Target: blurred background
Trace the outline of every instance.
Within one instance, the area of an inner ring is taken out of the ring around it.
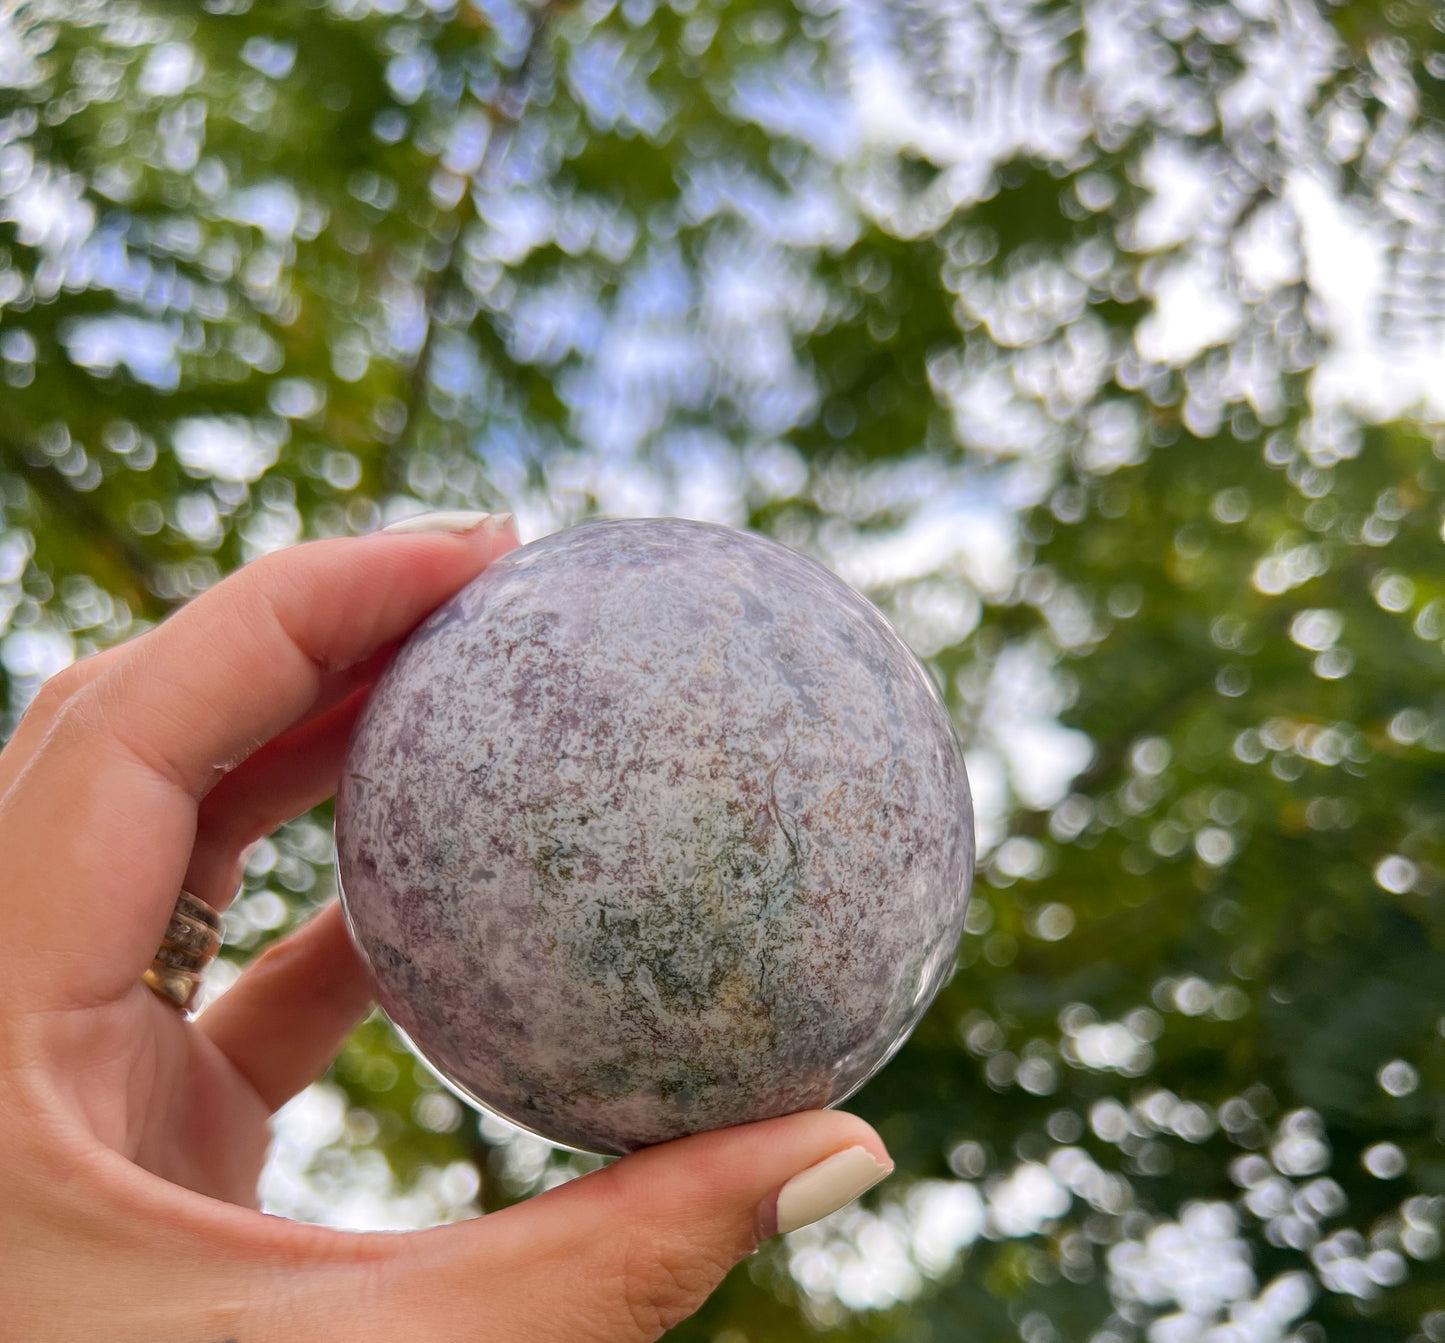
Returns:
[[[956,974],[902,1055],[849,1104],[881,1129],[900,1170],[875,1196],[752,1257],[674,1339],[712,1343],[799,1339],[1250,1343],[1445,1339],[1445,65],[1442,11],[1430,0],[552,0],[540,7],[495,0],[34,0],[0,18],[0,687],[7,732],[44,677],[134,633],[250,558],[308,537],[361,533],[422,508],[510,507],[528,540],[591,515],[679,514],[757,528],[819,559],[878,602],[939,678],[963,732],[979,805],[980,875]],[[588,1163],[463,1109],[372,1019],[328,1076],[283,1111],[263,1191],[270,1210],[347,1227],[420,1226],[500,1206],[588,1169]],[[292,823],[254,853],[211,990],[334,892],[328,812]]]

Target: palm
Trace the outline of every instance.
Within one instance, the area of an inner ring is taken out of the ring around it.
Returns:
[[[59,1051],[51,1056],[61,1077],[69,1075],[83,1121],[96,1139],[162,1178],[227,1202],[255,1206],[257,1181],[268,1143],[269,1107],[246,1078],[207,1035],[138,983],[115,1003],[79,1011],[67,1035],[81,1047],[68,1059]]]

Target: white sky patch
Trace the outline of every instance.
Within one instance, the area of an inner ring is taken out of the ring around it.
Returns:
[[[982,186],[982,171],[987,165],[980,151],[986,148],[980,143],[968,144],[948,120],[924,116],[915,92],[905,83],[904,72],[896,62],[880,57],[856,63],[852,70],[855,117],[864,137],[875,144],[893,149],[911,148],[931,162],[960,165],[972,159]]]
[[[1239,1235],[1235,1213],[1227,1203],[1194,1203],[1186,1205],[1179,1221],[1155,1226],[1142,1241],[1124,1241],[1111,1248],[1107,1257],[1114,1296],[1156,1306],[1177,1305],[1183,1313],[1204,1322],[1214,1320],[1229,1304],[1252,1297],[1256,1284],[1247,1244]],[[1186,1335],[1175,1334],[1171,1337],[1182,1340]]]
[[[1264,297],[1301,280],[1303,271],[1298,242],[1299,221],[1290,202],[1286,200],[1265,203],[1254,212],[1233,240],[1232,245],[1241,285],[1255,297]]]
[[[1142,420],[1138,407],[1130,402],[1112,400],[1093,406],[1086,416],[1088,435],[1078,451],[1079,464],[1089,473],[1102,475],[1142,461],[1146,453]]]
[[[0,219],[14,221],[19,242],[53,257],[69,253],[90,237],[95,227],[96,217],[94,206],[83,198],[84,182],[80,177],[57,170],[47,165],[37,169],[28,148],[16,145],[0,155]]]
[[[930,1276],[939,1276],[951,1267],[963,1249],[972,1244],[983,1231],[985,1223],[985,1202],[973,1183],[954,1181],[924,1181],[910,1189],[905,1203],[912,1225],[912,1252],[920,1268]]]
[[[302,204],[294,187],[286,181],[277,180],[258,184],[233,193],[218,207],[218,214],[232,221],[257,227],[271,242],[285,242],[296,235],[302,220]]]
[[[0,22],[0,86],[9,89],[23,89],[33,87],[45,77],[43,68],[22,37],[19,26],[7,18]],[[14,8],[7,5],[6,10]]]
[[[974,805],[977,852],[985,856],[1004,838],[1011,813],[1011,802],[1008,785],[1008,767],[1001,755],[993,748],[981,745],[969,748],[966,764]]]
[[[1073,778],[1088,765],[1094,747],[1086,734],[1062,726],[1056,719],[1064,700],[1050,660],[1038,648],[1016,647],[1005,651],[997,662],[980,717],[980,737],[1006,766],[1009,786],[1022,804],[1037,809],[1047,809],[1063,799]]]
[[[962,641],[977,627],[982,613],[982,604],[971,588],[957,579],[941,577],[922,579],[909,585],[897,595],[892,609],[893,622],[900,635],[920,657],[931,658]]]
[[[594,125],[610,130],[621,126],[635,129],[650,137],[658,134],[667,123],[667,112],[647,85],[645,76],[623,43],[611,34],[597,33],[589,40],[573,48],[566,69],[567,80],[576,98],[585,108]]]
[[[1047,809],[1063,799],[1072,781],[1088,764],[1093,752],[1092,743],[1086,734],[1063,727],[1053,720],[1041,717],[999,724],[992,733],[1008,764],[1010,781],[1015,794],[1024,805],[1037,810]]]
[[[237,417],[199,417],[178,421],[172,435],[176,453],[183,466],[194,473],[228,481],[247,482],[258,480],[276,461],[286,432],[280,424],[264,425]]]
[[[1207,348],[1227,341],[1240,327],[1244,313],[1236,300],[1221,286],[1217,275],[1201,260],[1190,260],[1166,269],[1154,288],[1155,310],[1141,321],[1136,332],[1136,344],[1144,360],[1182,366]]]
[[[595,291],[576,277],[568,277],[558,282],[524,294],[517,300],[508,341],[513,356],[520,360],[545,366],[558,364],[574,350],[587,357],[596,349],[605,330],[604,316],[598,305]]]
[[[1362,218],[1317,176],[1305,171],[1294,171],[1287,179],[1285,195],[1300,223],[1305,265],[1310,289],[1319,304],[1332,349],[1331,362],[1357,363],[1374,346],[1378,298],[1383,282],[1386,241],[1379,228]]]
[[[0,643],[0,659],[8,674],[24,682],[37,686],[53,674],[71,664],[75,658],[74,642],[67,632],[57,627],[43,625],[10,631]]]
[[[1297,170],[1288,179],[1286,197],[1299,217],[1308,283],[1321,311],[1329,343],[1311,378],[1311,395],[1318,409],[1344,406],[1369,421],[1387,421],[1415,409],[1431,419],[1445,418],[1445,338],[1436,327],[1434,338],[1398,342],[1381,335],[1380,325],[1389,239],[1385,223],[1367,219],[1315,175]]]
[[[996,364],[965,366],[961,359],[938,359],[931,370],[936,392],[952,413],[954,435],[960,444],[980,454],[1054,460],[1060,444],[1059,429],[1036,402],[1021,397],[1010,367],[1001,361]]]
[[[294,66],[296,54],[296,43],[273,40],[259,34],[255,34],[245,40],[240,52],[241,59],[253,68],[273,79],[281,80],[287,77]]]
[[[1252,6],[1277,21],[1272,25],[1262,25],[1239,47],[1243,58],[1240,76],[1219,98],[1221,116],[1227,126],[1236,128],[1265,117],[1272,117],[1290,137],[1306,134],[1304,112],[1316,102],[1320,87],[1337,72],[1340,38],[1325,16],[1315,6],[1277,0]]]
[[[1064,1051],[1067,1058],[1093,1070],[1114,1070],[1130,1076],[1141,1075],[1153,1061],[1153,1051],[1147,1042],[1140,1041],[1124,1022],[1091,1022],[1084,1024],[1071,1035]]]
[[[1007,1237],[1018,1237],[1036,1234],[1049,1222],[1064,1215],[1072,1204],[1072,1194],[1044,1165],[1034,1162],[1025,1162],[1016,1167],[1008,1177],[989,1188],[988,1199],[989,1220],[997,1234]]]
[[[203,68],[197,53],[189,43],[173,41],[160,44],[152,48],[147,56],[138,81],[138,89],[143,94],[159,98],[169,98],[178,95],[200,78]]]
[[[1097,0],[1083,7],[1084,65],[1088,90],[1096,104],[1098,120],[1105,123],[1136,115],[1138,110],[1158,111],[1168,108],[1177,98],[1177,91],[1160,70],[1164,63],[1150,60],[1150,48],[1164,45],[1154,33],[1140,32],[1133,19],[1138,10],[1134,0]]]
[[[944,1276],[990,1224],[984,1198],[975,1184],[966,1181],[928,1180],[913,1184],[900,1199],[885,1202],[877,1212],[855,1204],[788,1236],[784,1242],[790,1274],[805,1294],[805,1310],[815,1324],[839,1323],[838,1306],[854,1311],[883,1309],[920,1294],[926,1279]]]
[[[110,375],[123,365],[136,380],[161,390],[175,390],[179,384],[179,366],[177,358],[178,330],[160,322],[125,316],[106,316],[75,321],[64,330],[61,338],[73,363],[94,372]]]
[[[810,145],[820,155],[835,162],[845,162],[856,150],[858,131],[853,104],[814,85],[815,74],[801,61],[796,69],[785,68],[789,55],[785,52],[776,66],[756,66],[739,74],[731,88],[731,110],[775,135],[794,137]]]
[[[675,515],[705,521],[740,527],[746,525],[747,513],[742,494],[742,472],[736,456],[726,438],[703,429],[679,432],[664,443],[662,455],[670,478]]]
[[[847,582],[861,589],[875,589],[960,569],[968,573],[996,579],[990,561],[998,561],[997,555],[986,553],[997,543],[1007,556],[1013,549],[1012,537],[1005,519],[996,512],[952,491],[931,505],[923,504],[898,528],[860,535],[831,557],[836,569]]]
[[[1159,138],[1141,156],[1139,170],[1141,184],[1153,194],[1131,224],[1128,241],[1132,249],[1145,252],[1160,251],[1185,243],[1195,235],[1201,217],[1217,189],[1217,178],[1221,163],[1211,163],[1173,138]]]

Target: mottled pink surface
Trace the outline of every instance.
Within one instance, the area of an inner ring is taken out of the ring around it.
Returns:
[[[430,1063],[461,1092],[544,1138],[614,1154],[683,1134],[838,1102],[861,1084],[904,1040],[951,969],[970,885],[974,850],[970,792],[954,732],[928,676],[874,607],[821,567],[775,543],[730,529],[673,519],[588,523],[519,549],[492,566],[421,626],[385,674],[359,720],[337,798],[337,849],[344,904],[385,1010]]]

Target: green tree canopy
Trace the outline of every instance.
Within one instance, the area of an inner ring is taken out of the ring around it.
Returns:
[[[1445,1338],[1445,579],[1441,343],[1445,324],[1445,142],[1439,10],[1425,0],[803,0],[584,0],[533,7],[504,0],[30,0],[0,22],[0,676],[7,725],[51,671],[151,623],[246,559],[306,537],[363,532],[420,507],[511,506],[528,539],[592,513],[680,513],[755,527],[823,560],[876,600],[936,672],[963,729],[980,804],[981,874],[956,975],[906,1050],[852,1102],[889,1141],[900,1175],[870,1200],[753,1257],[676,1338],[761,1343],[817,1328],[841,1338],[1201,1343]],[[588,1166],[487,1118],[475,1124],[374,1019],[358,1030],[328,1079],[284,1114],[264,1193],[275,1210],[354,1225],[433,1221],[503,1204]],[[327,814],[296,821],[252,854],[218,980],[333,891]]]

